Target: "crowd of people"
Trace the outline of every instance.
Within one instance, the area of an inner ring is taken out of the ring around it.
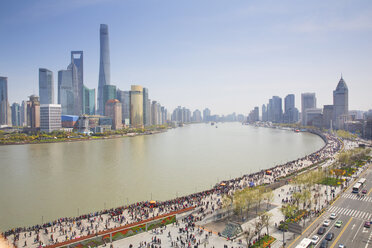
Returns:
[[[269,175],[265,169],[258,172],[222,182],[217,184],[211,189],[174,199],[153,204],[147,201],[133,204],[112,209],[107,209],[100,211],[75,217],[68,217],[30,227],[14,228],[1,234],[15,246],[33,246],[50,245],[102,232],[113,228],[134,223],[190,207],[196,207],[198,210],[190,223],[204,218],[223,206],[221,199],[224,194],[230,194],[237,190],[258,185],[272,183],[313,164],[324,160],[332,156],[340,149],[342,144],[337,137],[324,133],[322,138],[327,142],[321,149],[305,157],[276,166],[270,169],[271,173]],[[193,243],[197,242],[193,235],[186,238],[179,238],[179,242]]]

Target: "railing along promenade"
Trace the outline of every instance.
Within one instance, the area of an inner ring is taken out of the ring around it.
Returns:
[[[78,238],[46,246],[44,246],[48,248],[67,247],[80,247],[97,246],[131,236],[165,225],[173,223],[176,221],[176,215],[184,213],[195,209],[195,207],[190,207],[165,214],[145,220],[133,223],[103,231]],[[137,230],[134,234],[133,230]],[[130,233],[128,232],[133,231]]]

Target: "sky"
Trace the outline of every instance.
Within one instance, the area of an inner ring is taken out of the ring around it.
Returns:
[[[101,23],[108,24],[111,65],[111,83],[123,90],[129,90],[131,84],[138,84],[148,88],[150,98],[159,102],[171,111],[179,105],[192,109],[210,108],[213,114],[228,114],[233,112],[247,114],[256,106],[260,106],[276,95],[284,98],[288,94],[296,94],[296,108],[300,108],[301,92],[315,92],[317,97],[317,107],[332,103],[332,93],[342,75],[349,88],[349,110],[367,110],[372,108],[372,1],[346,0],[299,0],[295,1],[281,0],[161,0],[0,0],[0,76],[8,76],[9,103],[25,101],[30,94],[38,94],[38,68],[47,68],[54,73],[55,98],[57,102],[58,71],[66,68],[70,62],[70,51],[75,50],[84,50],[84,84],[90,88],[98,88],[99,60],[99,27]]]

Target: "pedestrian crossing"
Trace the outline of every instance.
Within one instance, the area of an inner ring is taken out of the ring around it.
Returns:
[[[344,208],[333,206],[328,209],[328,212],[334,213],[342,215],[350,216],[352,217],[361,219],[366,220],[371,220],[372,216],[372,213],[370,213],[353,209]]]
[[[359,196],[358,198],[357,194],[343,194],[342,197],[345,198],[356,200],[364,201],[367,202],[371,202],[372,204],[372,197],[363,196]]]

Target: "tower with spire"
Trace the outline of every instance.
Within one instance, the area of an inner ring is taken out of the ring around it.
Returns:
[[[346,120],[347,120],[349,115],[348,110],[348,88],[341,74],[341,77],[338,83],[336,88],[333,92],[333,123],[335,128],[338,129],[342,128],[343,124],[342,123]]]

